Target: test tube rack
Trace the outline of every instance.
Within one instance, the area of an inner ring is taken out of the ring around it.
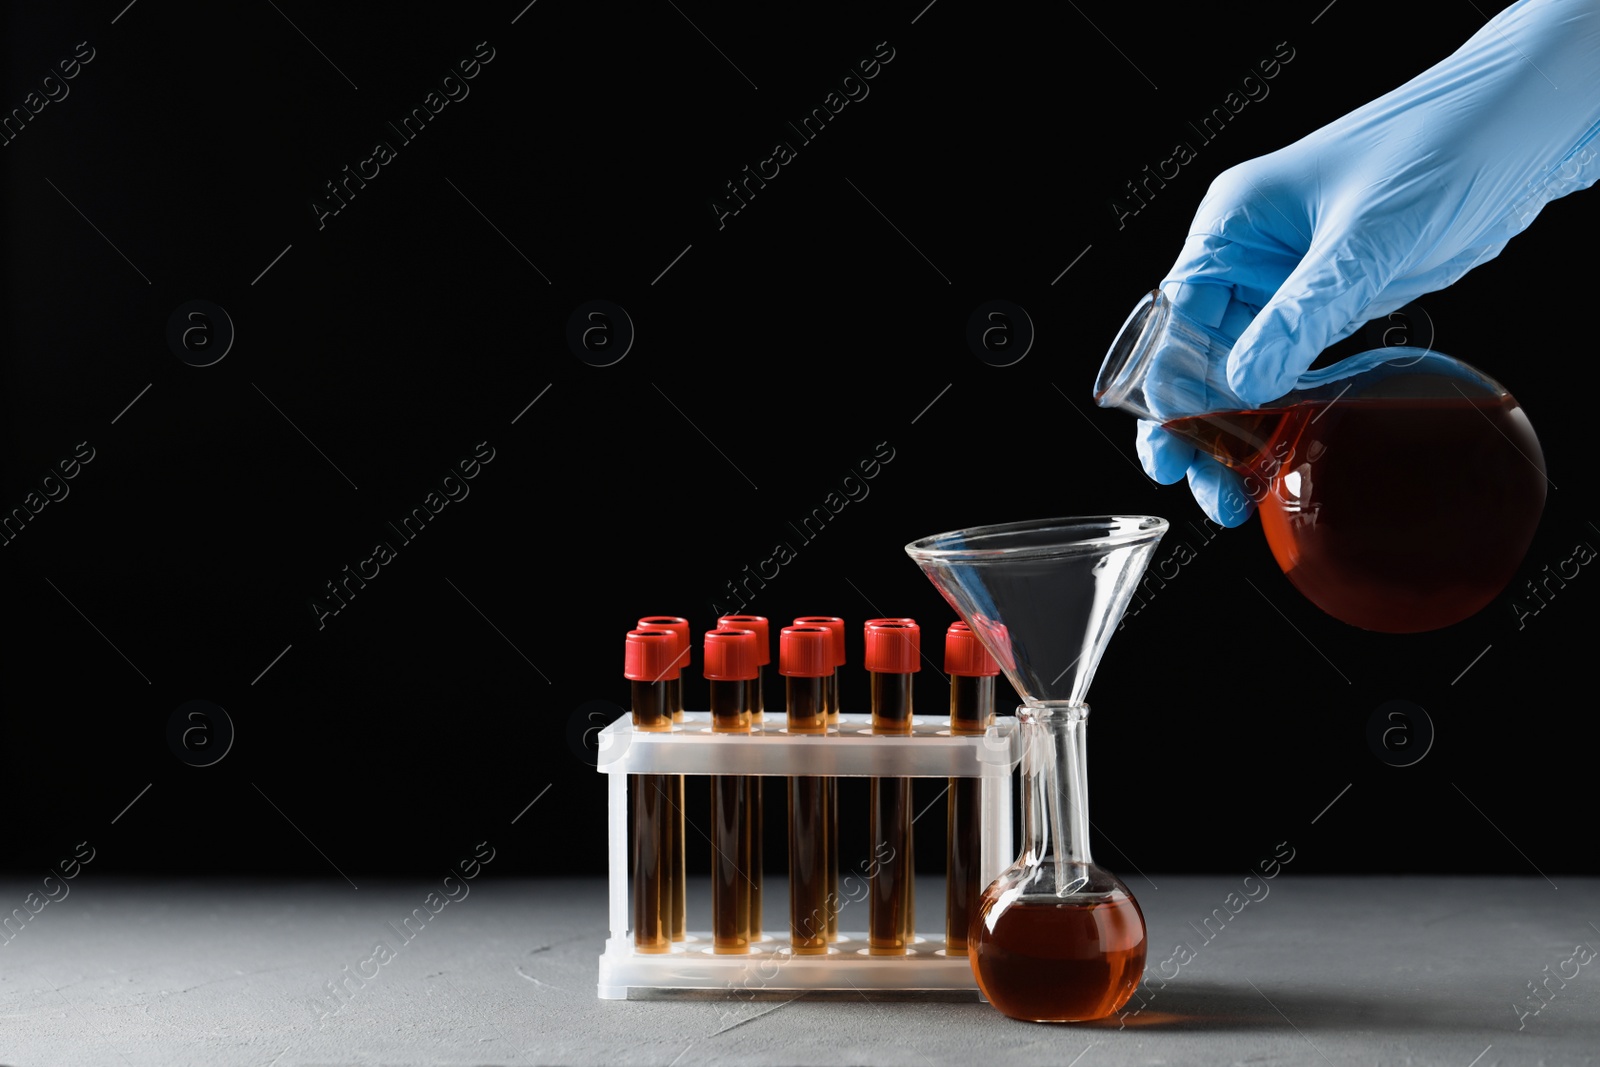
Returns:
[[[747,954],[714,954],[709,931],[691,932],[667,954],[636,953],[630,932],[629,779],[640,774],[866,777],[980,777],[982,882],[990,882],[1012,862],[1012,774],[1022,754],[1015,718],[1000,717],[982,735],[952,736],[945,721],[915,716],[911,735],[872,735],[870,715],[842,714],[827,736],[790,735],[769,710],[767,721],[750,734],[712,734],[708,713],[691,711],[669,732],[636,731],[625,714],[600,732],[597,769],[608,776],[609,916],[610,935],[599,961],[598,997],[612,1000],[691,995],[726,996],[728,992],[833,990],[960,993],[979,995],[967,955],[946,955],[942,908],[918,907],[919,916],[938,915],[942,928],[936,933],[918,932],[905,956],[869,955],[865,933],[842,930],[825,955],[794,954],[785,922],[770,930]],[[787,894],[787,880],[773,879],[766,893],[773,901]],[[866,901],[840,914],[865,925]]]

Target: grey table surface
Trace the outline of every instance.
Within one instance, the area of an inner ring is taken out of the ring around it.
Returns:
[[[1240,887],[1241,877],[1159,876],[1131,883],[1148,918],[1152,967],[1187,945],[1176,977],[1124,1022],[1050,1026],[1009,1021],[987,1004],[799,997],[791,1000],[600,1001],[596,996],[597,959],[607,934],[604,881],[480,877],[344,1000],[332,1001],[327,986],[354,970],[438,884],[438,880],[344,883],[133,882],[95,876],[91,867],[0,943],[0,1062],[14,1067],[203,1064],[211,1067],[370,1064],[967,1064],[1000,1060],[1096,1067],[1117,1064],[1404,1064],[1485,1067],[1494,1064],[1593,1064],[1600,1060],[1600,961],[1600,879],[1278,876],[1266,897],[1244,907],[1206,941],[1202,921]],[[40,889],[39,880],[7,879],[0,886],[8,910]],[[784,905],[780,881],[768,895],[769,925]],[[937,900],[943,884],[924,879],[918,899]]]

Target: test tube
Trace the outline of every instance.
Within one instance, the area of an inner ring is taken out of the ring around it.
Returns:
[[[764,699],[763,670],[771,661],[769,620],[765,617],[752,615],[725,615],[718,618],[717,629],[749,630],[757,634],[757,658],[758,672],[750,691],[752,729],[758,729],[764,720]]]
[[[909,778],[874,778],[871,783],[870,836],[874,864],[869,887],[869,955],[904,955],[914,939],[914,859],[912,853],[912,784]],[[864,664],[869,673],[873,734],[911,735],[913,715],[913,676],[920,668],[920,628],[911,619],[879,619],[866,623]]]
[[[669,811],[663,821],[663,850],[673,875],[670,881],[672,893],[668,914],[668,929],[673,942],[686,941],[686,909],[685,888],[687,879],[685,845],[685,775],[666,776],[668,794],[672,801]],[[652,616],[639,619],[639,629],[668,630],[675,634],[678,643],[677,676],[668,681],[668,699],[674,723],[682,723],[684,719],[683,676],[690,664],[691,632],[689,622],[681,616]]]
[[[756,633],[757,647],[757,675],[747,694],[750,704],[751,730],[757,733],[762,732],[764,719],[764,669],[771,661],[769,620],[765,617],[750,615],[728,615],[718,618],[718,629],[747,630]],[[764,820],[761,777],[753,776],[751,786],[752,805],[751,824],[753,833],[752,864],[756,871],[764,871],[764,854],[763,850]],[[751,912],[751,938],[753,942],[761,940],[763,935],[762,922],[763,912],[762,879],[757,877],[752,889]]]
[[[712,919],[713,953],[736,954],[750,952],[752,889],[759,881],[762,872],[752,864],[751,775],[711,775],[712,859]],[[750,709],[748,688],[758,675],[756,636],[752,630],[716,630],[704,634],[704,673],[709,682],[709,704],[712,733],[750,733]]]
[[[636,952],[653,954],[670,952],[672,941],[668,924],[672,895],[673,871],[663,846],[665,824],[670,821],[670,776],[650,774],[635,776],[633,847],[633,939]],[[624,675],[632,684],[632,725],[636,731],[671,732],[672,723],[668,692],[669,682],[678,675],[676,635],[666,630],[632,630],[626,635]]]
[[[667,630],[677,634],[681,658],[677,662],[681,675],[672,681],[669,688],[669,698],[673,711],[673,721],[681,724],[684,720],[684,707],[682,671],[686,671],[690,665],[691,628],[688,620],[680,616],[647,616],[638,620],[638,629]]]
[[[834,909],[826,897],[826,870],[829,836],[826,778],[814,776],[795,776],[788,779],[790,918],[791,943],[795,954],[818,955],[828,952],[827,914]],[[785,676],[787,731],[792,735],[824,736],[827,731],[827,682],[833,671],[833,638],[827,627],[785,627],[780,634],[780,673]]]
[[[906,869],[909,873],[902,883],[905,893],[905,928],[909,931],[915,931],[914,868],[914,832],[907,832],[905,845],[905,861]],[[918,626],[913,618],[906,617],[867,619],[867,626],[886,624]],[[920,669],[920,628],[918,628],[917,667],[914,669]],[[907,779],[907,793],[912,793],[911,781]],[[904,732],[911,733],[913,729],[909,724]],[[907,715],[908,723],[913,719],[909,711]]]
[[[949,780],[947,848],[946,947],[947,955],[967,955],[970,922],[985,886],[980,880],[982,865],[981,842],[981,779],[976,777],[954,777]],[[945,641],[944,667],[950,678],[950,731],[953,736],[983,735],[993,719],[998,665],[965,622],[955,622],[948,628]]]
[[[827,867],[825,899],[828,903],[827,914],[827,937],[830,942],[837,941],[839,872],[838,857],[838,778],[830,777],[825,780],[826,801],[827,807],[824,822],[827,827]],[[827,725],[836,733],[840,723],[839,669],[845,665],[845,621],[838,617],[811,616],[795,618],[794,626],[822,626],[827,628],[832,636],[832,668],[827,679]]]

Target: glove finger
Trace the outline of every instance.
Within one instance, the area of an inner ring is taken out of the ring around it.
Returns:
[[[1267,303],[1303,258],[1303,252],[1285,247],[1269,235],[1250,232],[1237,219],[1228,223],[1238,237],[1226,237],[1209,231],[1191,234],[1161,286],[1163,292],[1192,318],[1220,332],[1228,333],[1226,310],[1240,306],[1249,307],[1251,316]],[[1230,340],[1237,338],[1238,329],[1231,331]]]
[[[1212,457],[1200,454],[1187,470],[1189,487],[1197,503],[1210,519],[1225,527],[1237,527],[1247,520],[1255,507],[1255,502],[1245,493],[1241,477]]]
[[[1160,484],[1172,484],[1183,478],[1196,457],[1196,451],[1193,446],[1163,429],[1158,422],[1141,419],[1138,423],[1136,441],[1137,453],[1146,473]]]
[[[1252,406],[1263,404],[1286,394],[1325,347],[1366,321],[1368,309],[1383,287],[1384,265],[1370,245],[1355,233],[1347,233],[1337,241],[1316,242],[1306,256],[1237,340],[1227,360],[1227,378],[1230,389]]]

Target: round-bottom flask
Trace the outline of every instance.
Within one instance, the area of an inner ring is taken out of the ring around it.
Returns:
[[[1095,864],[1089,853],[1085,753],[1087,705],[1051,702],[1018,708],[1023,756],[1023,848],[1020,857],[985,890],[969,930],[969,960],[981,991],[998,1010],[1013,1018],[1043,1022],[1074,1022],[1102,1018],[1119,1010],[1132,996],[1142,977],[1146,956],[1146,925],[1136,900],[1117,876]]]
[[[1096,402],[1150,420],[1231,468],[1240,477],[1218,499],[1225,511],[1242,513],[1255,503],[1272,553],[1291,584],[1330,616],[1363,629],[1391,634],[1429,631],[1458,623],[1486,607],[1515,579],[1540,520],[1548,486],[1542,449],[1526,413],[1505,387],[1468,364],[1427,348],[1376,348],[1300,376],[1295,390],[1254,408],[1231,393],[1225,377],[1231,344],[1155,292],[1141,300],[1107,355],[1096,384]]]

